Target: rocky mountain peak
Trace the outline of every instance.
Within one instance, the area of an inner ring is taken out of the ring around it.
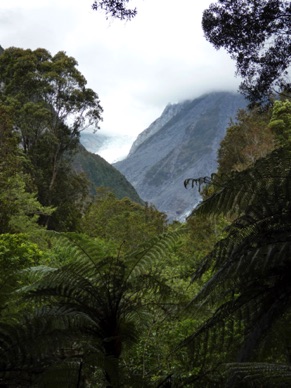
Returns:
[[[157,209],[166,213],[170,220],[183,218],[201,200],[198,192],[194,190],[186,190],[183,185],[184,180],[191,177],[209,176],[217,169],[217,151],[231,118],[235,119],[238,109],[246,107],[246,100],[239,94],[228,92],[217,92],[207,94],[195,99],[176,104],[167,105],[161,116],[150,125],[145,131],[140,134],[134,143],[127,158],[115,164],[116,168],[125,175],[128,180],[135,188],[142,199],[155,205]]]
[[[183,104],[168,104],[165,108],[160,117],[153,122],[149,127],[139,134],[137,138],[132,145],[130,151],[129,150],[129,155],[133,154],[143,142],[149,138],[157,132],[179,112],[182,108]]]

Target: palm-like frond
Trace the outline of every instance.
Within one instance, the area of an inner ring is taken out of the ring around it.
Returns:
[[[210,352],[218,348],[231,359],[235,358],[239,361],[248,361],[251,356],[277,320],[281,318],[291,307],[291,179],[291,152],[286,148],[281,148],[255,164],[252,168],[236,174],[217,192],[199,206],[195,213],[202,214],[237,214],[238,218],[229,226],[227,237],[217,243],[214,249],[203,261],[201,266],[193,276],[193,280],[201,276],[207,271],[212,271],[212,276],[192,302],[192,306],[202,303],[211,303],[217,309],[202,326],[191,336],[184,341],[191,349],[196,358],[209,356]]]
[[[50,308],[45,307],[35,312],[34,315],[27,314],[26,316],[8,323],[0,323],[0,381],[11,384],[13,386],[18,384],[26,386],[32,386],[39,376],[52,365],[58,363],[67,358],[78,360],[82,354],[80,345],[70,346],[77,332],[79,332],[79,327],[84,325],[85,317],[81,315],[62,307]],[[66,330],[70,322],[70,331]]]
[[[186,231],[182,226],[181,228],[174,231],[162,234],[139,246],[137,250],[130,252],[125,256],[125,260],[127,264],[127,276],[128,280],[131,278],[135,277],[145,271],[153,270],[155,268],[160,268],[160,264],[169,254],[175,245],[180,236]]]
[[[72,366],[81,361],[88,366],[88,363],[104,371],[108,383],[118,387],[118,361],[124,343],[134,341],[147,322],[147,315],[153,315],[153,305],[156,311],[170,295],[171,288],[161,278],[162,267],[159,261],[168,255],[181,231],[163,235],[144,245],[135,251],[123,256],[100,258],[97,245],[92,239],[88,240],[85,236],[56,234],[63,246],[71,255],[71,260],[59,268],[38,267],[27,273],[35,281],[20,290],[30,300],[34,300],[36,307],[35,312],[19,323],[0,327],[0,354],[6,357],[2,367],[4,382],[9,370],[15,371],[17,367],[27,371],[27,375],[34,374],[37,367],[39,374],[52,369],[56,362],[64,361]]]
[[[210,214],[215,215],[223,213],[226,214],[241,214],[250,206],[260,203],[268,205],[265,200],[266,196],[270,197],[270,192],[276,200],[285,200],[291,196],[290,170],[291,158],[291,153],[288,148],[282,147],[274,151],[264,158],[258,160],[252,167],[240,172],[234,172],[228,177],[223,177],[223,181],[220,177],[213,175],[212,182],[218,189],[216,193],[208,199],[202,202],[194,212],[196,214]]]
[[[291,368],[289,365],[281,364],[259,363],[235,363],[227,365],[227,368],[230,376],[227,381],[225,386],[226,388],[239,387],[245,388],[258,387],[270,388],[285,387],[287,388],[291,386]]]

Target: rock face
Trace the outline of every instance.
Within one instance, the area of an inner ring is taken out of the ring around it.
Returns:
[[[146,140],[157,132],[166,124],[171,120],[171,118],[178,114],[181,110],[183,106],[183,104],[168,104],[164,110],[161,116],[157,119],[146,129],[141,133],[140,133],[130,149],[129,156],[134,153],[139,146]]]
[[[216,171],[217,165],[217,151],[231,118],[235,119],[237,110],[246,106],[246,100],[239,94],[227,92],[217,92],[204,95],[193,100],[173,105],[168,105],[161,116],[144,131],[138,137],[134,143],[127,158],[113,165],[128,179],[135,188],[142,199],[155,205],[158,210],[165,212],[168,216],[169,220],[182,219],[191,211],[200,200],[200,196],[196,189],[185,189],[183,183],[185,179],[207,176]]]

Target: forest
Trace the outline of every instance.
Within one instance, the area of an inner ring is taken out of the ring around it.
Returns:
[[[136,203],[128,198],[117,198],[107,187],[97,187],[93,196],[87,178],[71,167],[79,143],[80,131],[89,126],[98,129],[102,116],[102,107],[97,93],[89,88],[76,60],[63,52],[53,55],[44,48],[34,50],[9,47],[0,56],[0,386],[5,387],[240,387],[291,387],[291,86],[289,73],[291,57],[290,31],[291,3],[285,0],[218,0],[203,12],[202,24],[206,38],[217,48],[224,48],[236,62],[238,73],[243,79],[240,89],[249,100],[249,106],[230,122],[218,152],[218,170],[210,177],[190,177],[184,183],[186,190],[200,190],[203,200],[184,222],[167,222],[167,217],[152,205]],[[110,17],[132,19],[138,11],[127,9],[128,0],[112,1],[102,0],[94,2],[93,9],[102,10]]]

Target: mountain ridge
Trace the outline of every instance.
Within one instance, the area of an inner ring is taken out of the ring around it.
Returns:
[[[246,100],[239,94],[231,92],[213,92],[201,96],[192,100],[188,100],[177,104],[167,105],[160,118],[154,121],[137,139],[133,144],[131,151],[127,157],[114,165],[127,179],[135,188],[142,199],[155,205],[157,209],[167,214],[170,220],[183,218],[201,199],[199,193],[193,190],[186,190],[183,185],[184,180],[190,177],[197,177],[209,175],[217,169],[217,150],[231,118],[235,118],[238,109],[246,107]]]
[[[159,131],[161,127],[167,123],[173,116],[179,112],[181,105],[179,104],[168,104],[165,108],[160,117],[155,120],[149,127],[139,134],[137,138],[133,143],[129,152],[128,156],[135,152],[136,150],[139,146],[141,144],[147,139],[154,134]]]
[[[72,161],[72,168],[78,173],[84,173],[89,182],[91,194],[95,196],[97,187],[107,187],[120,199],[127,197],[133,201],[140,204],[144,203],[137,193],[135,189],[132,185],[126,178],[126,177],[99,155],[90,152],[81,144],[79,144],[78,149]]]

